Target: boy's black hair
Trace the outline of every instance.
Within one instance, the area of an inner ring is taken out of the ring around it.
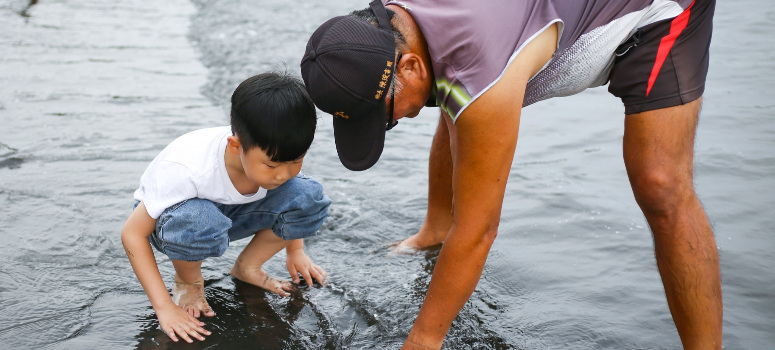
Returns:
[[[260,148],[275,162],[287,162],[296,160],[304,156],[313,141],[317,120],[315,107],[301,80],[286,73],[269,72],[248,78],[237,87],[232,95],[231,118],[232,131],[239,139],[245,152],[256,147]]]

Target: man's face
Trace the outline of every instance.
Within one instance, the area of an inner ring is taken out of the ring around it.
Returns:
[[[391,101],[393,108],[393,119],[398,120],[405,117],[410,118],[416,117],[424,106],[426,100],[430,90],[424,91],[415,87],[418,85],[414,82],[416,84],[402,83],[403,88],[394,92],[393,97],[389,96],[385,98],[386,108],[387,113],[390,113]],[[387,121],[388,116],[386,116]]]
[[[416,104],[409,98],[413,97],[408,95],[402,92],[393,97],[396,99],[394,103],[393,119],[398,120],[405,117],[408,118],[413,118],[417,116],[424,105],[424,103]],[[389,114],[390,96],[386,100],[388,105],[387,108]],[[405,96],[406,98],[401,97]]]

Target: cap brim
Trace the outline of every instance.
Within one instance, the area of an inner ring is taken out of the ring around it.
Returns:
[[[338,118],[334,118],[333,123],[336,147],[339,158],[341,162],[347,169],[355,171],[360,171],[368,169],[374,165],[380,157],[384,147],[385,136],[386,132],[385,111],[384,104],[378,104],[367,115],[356,118],[359,120],[345,120]]]

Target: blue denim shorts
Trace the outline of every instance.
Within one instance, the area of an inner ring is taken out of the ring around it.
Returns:
[[[148,239],[154,247],[174,260],[195,261],[223,255],[231,241],[253,236],[257,232],[270,227],[275,235],[285,240],[291,240],[315,236],[328,214],[328,208],[331,202],[330,198],[323,193],[321,185],[313,179],[300,174],[277,188],[267,191],[266,197],[255,202],[238,205],[226,205],[198,198],[189,199],[174,205],[164,210],[157,220],[156,229]]]

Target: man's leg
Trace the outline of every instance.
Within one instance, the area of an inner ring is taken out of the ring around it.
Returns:
[[[448,122],[452,121],[442,113],[432,143],[429,158],[429,178],[428,205],[426,218],[418,233],[401,242],[399,246],[417,249],[426,248],[443,242],[447,235],[452,224],[452,202],[453,198],[452,187],[452,154]]]
[[[653,234],[656,259],[663,283],[669,307],[685,349],[722,349],[722,304],[720,275],[717,248],[710,224],[694,190],[693,181],[693,159],[695,132],[700,108],[701,98],[684,105],[627,115],[625,119],[624,158],[630,182],[637,202],[645,215]]]

